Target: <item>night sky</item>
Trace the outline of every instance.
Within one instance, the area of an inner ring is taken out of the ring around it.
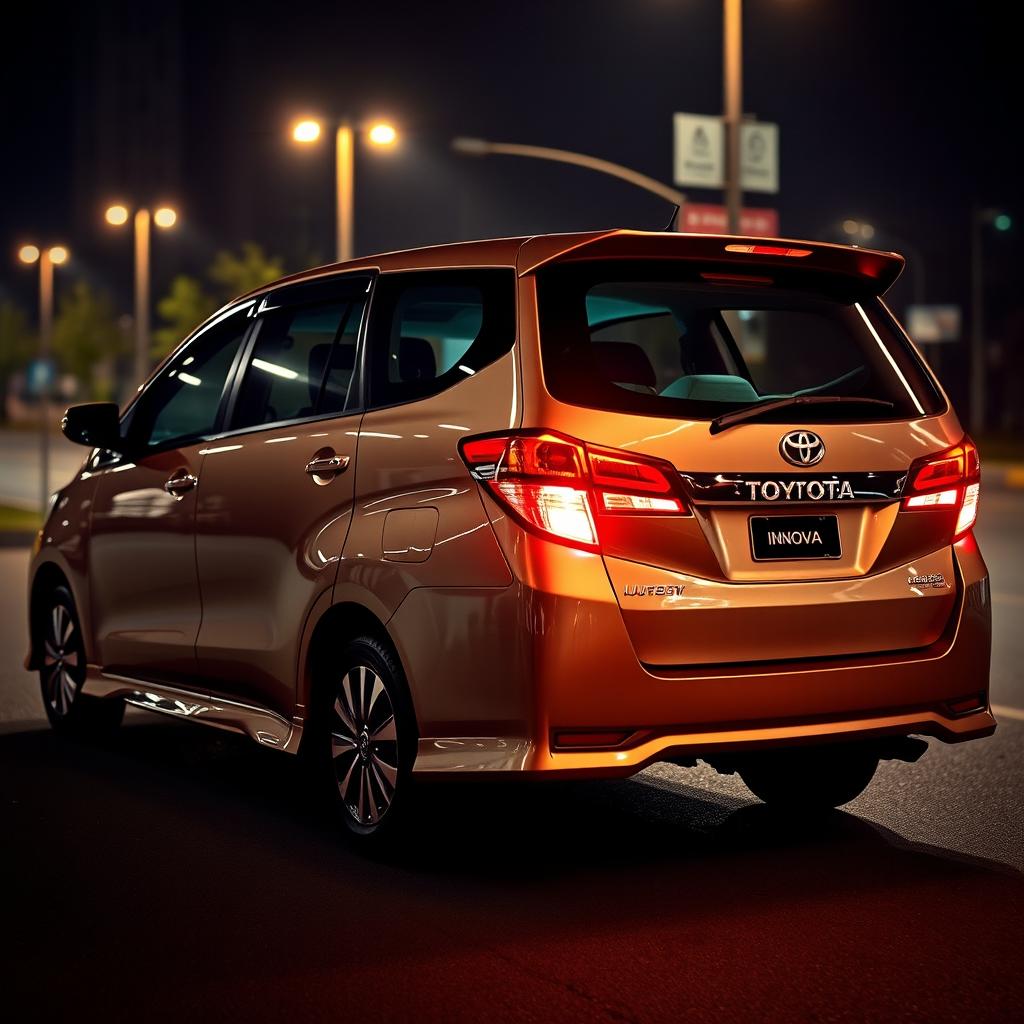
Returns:
[[[462,238],[612,226],[661,228],[670,212],[653,197],[586,171],[507,158],[472,160],[449,153],[451,136],[467,135],[575,149],[624,163],[669,182],[671,174],[673,110],[715,114],[721,109],[721,5],[719,0],[605,0],[502,3],[378,3],[187,3],[147,7],[133,3],[19,6],[6,9],[0,65],[4,116],[0,237],[10,258],[0,265],[0,292],[31,303],[31,278],[13,260],[22,239],[68,240],[77,257],[75,271],[110,289],[127,307],[130,252],[127,235],[114,235],[101,221],[106,201],[147,188],[181,207],[183,229],[156,241],[157,295],[175,272],[201,272],[215,250],[255,238],[294,269],[331,258],[333,225],[329,146],[300,151],[287,137],[292,118],[306,112],[388,116],[403,134],[401,149],[387,153],[359,151],[356,251],[370,252]],[[1024,217],[1020,158],[1018,42],[1006,24],[1006,5],[847,0],[745,0],[745,110],[781,126],[781,192],[777,199],[783,234],[836,239],[844,216],[870,220],[880,248],[911,244],[925,256],[928,301],[968,302],[969,212],[975,203],[1009,210],[1015,231],[987,239],[993,321],[1003,321],[1018,306]],[[141,17],[176,26],[177,76],[168,79],[173,114],[155,118],[151,96],[131,108],[133,78],[101,74],[110,53],[126,53]],[[114,140],[140,134],[139,123],[177,143],[150,185],[113,172],[109,187],[95,180],[95,133]],[[97,118],[97,97],[114,88],[133,119]],[[719,201],[718,194],[690,190],[693,201]],[[906,281],[893,296],[898,306],[910,296]],[[773,197],[755,196],[751,205],[770,205]]]

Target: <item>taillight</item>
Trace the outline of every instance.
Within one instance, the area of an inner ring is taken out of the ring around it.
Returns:
[[[916,460],[909,471],[902,504],[904,510],[959,509],[952,539],[957,540],[969,531],[976,521],[980,489],[980,461],[977,448],[968,436],[960,444],[943,452]]]
[[[599,550],[599,523],[604,516],[633,515],[689,515],[672,465],[662,461],[617,450],[600,448],[553,433],[528,433],[524,432],[464,439],[460,444],[461,455],[472,473],[524,526],[551,538],[589,550]]]

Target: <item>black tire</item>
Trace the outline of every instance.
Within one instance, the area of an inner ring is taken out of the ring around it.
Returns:
[[[338,659],[328,659],[316,669],[316,703],[304,745],[320,784],[348,831],[364,842],[378,844],[398,834],[408,814],[411,801],[411,769],[416,749],[416,722],[401,665],[390,646],[373,636],[363,636],[348,643]]]
[[[98,736],[112,732],[120,725],[125,709],[124,700],[116,698],[104,699],[87,696],[80,691],[86,675],[86,657],[81,627],[72,595],[65,585],[57,585],[41,605],[36,627],[36,635],[39,648],[41,693],[47,718],[54,729],[65,733],[86,736]]]
[[[738,770],[746,786],[767,805],[792,813],[820,813],[846,804],[861,794],[872,780],[878,764],[877,756],[857,747],[824,747],[798,748],[770,752],[750,758]]]

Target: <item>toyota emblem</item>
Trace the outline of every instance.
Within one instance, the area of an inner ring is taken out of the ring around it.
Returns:
[[[780,442],[779,449],[780,453],[785,460],[796,467],[808,467],[817,464],[824,457],[825,449],[823,441],[816,433],[805,430],[795,430],[784,435]]]

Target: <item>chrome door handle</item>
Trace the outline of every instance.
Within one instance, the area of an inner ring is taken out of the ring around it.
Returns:
[[[336,454],[331,456],[314,457],[305,465],[305,472],[312,476],[330,476],[342,472],[349,466],[350,456]]]
[[[190,490],[196,486],[198,479],[194,474],[184,470],[179,470],[174,474],[165,482],[164,487],[166,492],[176,498],[181,498]]]

